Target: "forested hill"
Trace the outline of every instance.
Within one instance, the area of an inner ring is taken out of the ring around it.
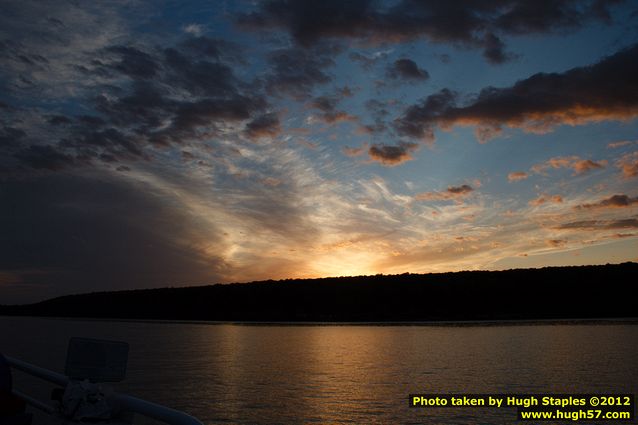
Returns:
[[[433,274],[408,274],[269,281],[176,288],[169,288],[92,293],[59,297],[34,304],[17,306],[0,306],[0,314],[12,315],[179,320],[254,321],[439,321],[598,318],[638,318],[638,304],[634,295],[638,284],[638,263],[625,263],[616,265],[567,267],[554,267],[500,271],[475,271]]]

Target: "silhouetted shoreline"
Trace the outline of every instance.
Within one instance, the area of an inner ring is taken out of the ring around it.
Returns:
[[[246,324],[365,324],[483,325],[530,324],[550,322],[628,320],[638,319],[638,308],[631,294],[638,279],[638,263],[625,263],[616,265],[564,267],[548,267],[540,269],[519,269],[493,272],[471,271],[448,273],[386,275],[269,281],[176,288],[167,288],[93,293],[64,296],[32,304],[15,306],[0,306],[0,314],[6,315],[133,320],[215,322]]]

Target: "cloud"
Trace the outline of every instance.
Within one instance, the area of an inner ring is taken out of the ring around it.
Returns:
[[[604,220],[590,220],[570,222],[558,226],[557,229],[579,229],[594,230],[638,228],[638,218],[626,218],[628,219]]]
[[[483,49],[485,58],[492,63],[501,63],[511,58],[504,50],[504,44],[496,34],[517,35],[575,30],[591,20],[609,22],[609,4],[591,1],[586,2],[550,0],[530,6],[525,0],[505,0],[490,2],[465,1],[452,3],[439,0],[401,0],[389,6],[370,0],[359,0],[346,2],[331,0],[319,2],[300,2],[293,0],[271,0],[262,2],[253,12],[240,14],[237,18],[238,23],[243,29],[262,30],[282,29],[288,32],[299,45],[308,47],[326,39],[355,39],[376,44],[407,41],[422,38],[434,43],[444,43],[459,46],[469,46]]]
[[[396,120],[394,124],[399,134],[422,140],[429,144],[433,143],[435,139],[434,134],[434,129],[432,124],[438,121],[440,116],[444,115],[447,111],[453,107],[457,97],[457,93],[448,89],[442,89],[441,91],[429,96],[419,105],[414,105],[407,108],[403,116]]]
[[[464,184],[460,186],[452,186],[448,187],[445,191],[438,191],[426,192],[420,193],[415,196],[415,199],[421,201],[443,201],[452,200],[459,201],[463,198],[471,194],[475,189],[467,184]]]
[[[0,130],[0,151],[3,149],[8,149],[20,146],[22,141],[26,138],[27,135],[25,131],[21,129],[9,126],[3,126]]]
[[[43,115],[39,121],[29,120],[31,124],[20,130],[19,134],[5,126],[3,133],[11,134],[17,145],[2,144],[0,150],[9,153],[1,160],[8,166],[18,166],[54,171],[74,166],[109,164],[125,161],[152,160],[158,147],[196,143],[203,137],[240,135],[243,127],[247,137],[254,139],[268,135],[273,136],[280,130],[277,117],[268,113],[269,107],[262,91],[234,75],[243,63],[241,50],[231,42],[202,36],[185,38],[168,47],[117,44],[100,48],[86,53],[82,63],[69,64],[81,70],[86,81],[94,81],[95,87],[91,89],[87,86],[73,101],[83,106],[83,115],[74,115],[69,112]],[[23,116],[16,115],[16,122],[24,122]]]
[[[195,36],[199,36],[203,33],[204,29],[203,25],[193,23],[191,24],[186,25],[183,27],[183,31],[187,33]]]
[[[358,62],[362,68],[369,71],[376,63],[387,58],[389,51],[381,51],[371,54],[373,55],[368,55],[357,52],[351,52],[348,57],[353,61]]]
[[[399,59],[392,63],[387,69],[386,74],[387,78],[397,80],[401,80],[409,82],[422,82],[427,80],[431,77],[426,70],[419,68],[415,62],[409,59],[403,58],[404,59]]]
[[[271,95],[279,96],[284,95],[301,101],[310,97],[315,86],[322,85],[332,81],[332,77],[326,73],[325,69],[334,65],[332,57],[338,50],[333,46],[318,46],[311,49],[291,48],[275,50],[269,54],[268,61],[271,66],[271,71],[265,78],[266,88]]]
[[[347,121],[355,121],[359,118],[342,110],[337,110],[337,105],[342,98],[335,96],[321,96],[314,99],[310,104],[310,106],[323,112],[317,116],[326,123],[330,124]]]
[[[567,242],[567,240],[561,239],[549,239],[551,240],[546,240],[545,243],[550,247],[556,248],[565,246]]]
[[[573,164],[573,168],[576,174],[580,174],[596,169],[602,169],[607,165],[607,161],[605,160],[597,162],[588,159],[586,160],[581,160]]]
[[[24,164],[36,169],[45,169],[55,171],[60,170],[75,165],[79,162],[77,158],[71,155],[65,153],[50,145],[31,145],[19,151],[15,155],[16,158]]]
[[[233,42],[223,39],[204,36],[189,37],[181,41],[177,45],[177,49],[186,53],[187,55],[198,59],[205,58],[209,60],[220,61],[233,64],[245,64],[243,47]]]
[[[435,128],[449,129],[456,125],[477,126],[477,137],[493,136],[498,134],[504,126],[521,129],[527,132],[545,133],[560,125],[578,125],[609,120],[624,121],[638,117],[638,97],[631,87],[635,87],[638,80],[638,43],[590,66],[574,68],[563,73],[539,73],[505,88],[486,87],[470,103],[458,107],[456,94],[448,89],[444,89],[407,108],[402,116],[394,122],[399,134],[433,142]]]
[[[103,175],[86,177],[58,173],[31,179],[5,182],[0,190],[0,210],[4,218],[0,224],[0,232],[5,243],[0,244],[0,270],[15,276],[23,283],[35,286],[30,296],[46,297],[76,292],[167,286],[193,285],[218,281],[227,265],[221,257],[205,252],[204,248],[210,244],[217,244],[221,253],[225,244],[221,231],[208,223],[204,224],[199,218],[180,203],[165,202],[161,195],[146,185],[139,185]]]
[[[129,24],[147,15],[147,6],[140,3],[130,5],[125,14],[121,14],[121,9],[112,5],[100,4],[45,2],[5,2],[3,6],[3,13],[0,18],[0,91],[11,93],[18,99],[24,95],[23,90],[33,91],[41,99],[55,102],[62,97],[83,93],[85,88],[89,88],[97,81],[83,76],[76,65],[84,63],[98,51],[113,45],[127,36]]]
[[[622,173],[625,178],[632,178],[638,176],[638,151],[634,151],[636,152],[626,154],[617,161],[616,166],[621,169]]]
[[[609,208],[619,208],[628,207],[634,204],[638,204],[638,197],[630,197],[624,194],[617,194],[607,198],[594,203],[588,203],[577,205],[574,209],[586,209]]]
[[[367,147],[368,146],[364,145],[359,147],[354,148],[350,147],[343,147],[342,150],[343,154],[350,157],[356,157],[361,155],[366,151]]]
[[[548,195],[542,195],[535,199],[531,200],[527,203],[531,206],[538,206],[542,205],[546,203],[560,203],[564,202],[562,196],[558,195],[546,196]]]
[[[252,139],[258,139],[264,137],[275,137],[281,133],[281,127],[278,115],[275,113],[268,113],[257,117],[248,123],[246,126],[245,132],[248,137]]]
[[[583,159],[577,156],[571,156],[567,157],[554,157],[542,163],[537,164],[532,167],[533,172],[542,174],[548,169],[552,168],[553,169],[568,168],[573,170],[575,175],[583,174],[592,170],[605,168],[608,163],[606,160],[596,161],[588,159]]]
[[[612,142],[608,143],[607,148],[612,149],[630,145],[634,143],[633,141],[625,140],[621,141]]]
[[[528,173],[524,172],[512,172],[508,174],[508,181],[512,182],[514,181],[518,181],[527,179],[529,177]]]
[[[418,144],[403,142],[396,145],[374,144],[368,149],[368,153],[371,160],[378,162],[384,165],[395,166],[412,159],[411,153],[418,148]]]
[[[392,99],[388,100],[370,99],[363,103],[369,115],[374,122],[370,124],[362,124],[357,131],[361,134],[365,134],[372,135],[384,133],[390,130],[386,123],[386,119],[390,114],[390,109],[391,109],[400,103],[396,100]]]
[[[611,236],[615,239],[620,239],[638,236],[638,233],[617,233]]]
[[[118,72],[132,78],[137,78],[146,79],[154,77],[157,73],[159,69],[158,64],[151,55],[136,48],[128,46],[117,45],[111,46],[105,49],[106,54],[113,57],[109,63],[105,64],[105,67],[109,67]]]
[[[167,48],[164,52],[164,64],[168,69],[167,82],[173,86],[182,88],[188,92],[199,96],[216,97],[226,97],[234,95],[238,90],[238,82],[230,65],[221,61],[213,60],[202,60],[195,56],[186,55],[181,49],[171,48]]]
[[[505,44],[499,37],[492,33],[487,33],[484,37],[483,41],[484,47],[483,55],[488,62],[494,64],[502,64],[511,60],[517,57],[517,55],[511,53],[505,52]]]

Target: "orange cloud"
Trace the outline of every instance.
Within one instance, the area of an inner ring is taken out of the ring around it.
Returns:
[[[551,240],[546,240],[545,242],[548,246],[557,248],[558,247],[563,247],[567,242],[567,240],[561,239],[549,239]]]
[[[524,172],[513,172],[508,174],[508,181],[512,182],[514,181],[518,181],[527,179],[529,177],[528,173]]]
[[[568,168],[574,170],[574,175],[578,175],[597,169],[601,169],[607,166],[608,161],[604,160],[599,161],[595,161],[588,159],[583,159],[577,156],[571,156],[567,157],[554,157],[542,163],[534,165],[532,169],[533,172],[541,174],[550,168],[556,169],[563,168]]]
[[[533,200],[529,201],[529,205],[532,206],[539,206],[549,202],[550,203],[560,203],[564,202],[562,196],[558,195],[546,196],[543,195]]]
[[[347,156],[354,157],[359,156],[363,154],[366,148],[365,144],[364,146],[359,147],[355,148],[347,147],[342,148],[342,152]]]
[[[625,178],[630,178],[638,176],[638,151],[624,155],[617,163],[617,167],[621,169],[622,173]]]

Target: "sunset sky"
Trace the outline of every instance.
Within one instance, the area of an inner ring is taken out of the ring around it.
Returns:
[[[0,303],[30,302],[65,294],[106,290],[192,285],[272,279],[612,263],[638,260],[638,3],[634,1],[506,0],[274,1],[1,1],[0,29]]]

